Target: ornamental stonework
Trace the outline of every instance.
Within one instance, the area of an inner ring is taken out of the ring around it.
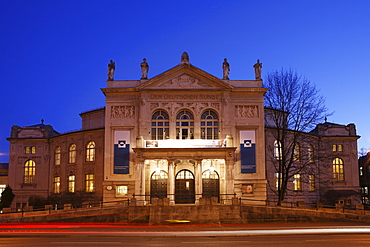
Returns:
[[[258,106],[256,105],[236,105],[235,108],[235,117],[238,118],[257,118],[259,117],[258,110]]]
[[[134,106],[111,106],[111,118],[133,118],[135,114],[135,110]]]
[[[197,79],[186,74],[183,74],[166,82],[159,86],[163,87],[180,88],[189,88],[187,87],[194,88],[211,88],[211,86]]]

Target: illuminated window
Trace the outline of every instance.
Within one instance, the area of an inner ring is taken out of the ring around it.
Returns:
[[[301,191],[302,189],[301,175],[299,174],[295,174],[294,177],[293,183],[294,187],[294,191]]]
[[[159,110],[160,111],[156,111],[152,116],[151,125],[151,136],[152,140],[159,140],[168,139],[169,137],[169,117],[167,113],[165,111]]]
[[[69,163],[71,164],[76,163],[76,144],[71,144],[69,147]]]
[[[25,149],[25,153],[28,154],[35,154],[36,152],[36,147],[34,146],[26,146]]]
[[[60,193],[60,184],[61,178],[59,176],[55,176],[57,177],[54,177],[53,182],[53,193]]]
[[[296,161],[300,161],[300,151],[301,153],[300,149],[300,145],[299,143],[295,143],[294,147],[293,160]]]
[[[210,110],[206,110],[201,116],[201,123],[200,121],[201,127],[201,139],[217,139],[220,137],[218,136],[219,130],[219,122],[217,114],[214,111]]]
[[[91,141],[87,144],[86,149],[86,161],[94,161],[95,159],[95,142],[93,141]]]
[[[75,175],[72,175],[68,176],[68,192],[73,193],[75,192]]]
[[[333,161],[333,176],[334,180],[343,181],[344,181],[344,171],[343,160],[339,158],[335,158]]]
[[[313,145],[309,145],[308,148],[308,158],[309,162],[314,162],[314,149]]]
[[[361,166],[360,165],[359,170],[360,176],[363,176],[363,167]]]
[[[280,173],[275,173],[275,189],[278,190],[279,188],[280,186],[281,188],[282,178],[282,174]]]
[[[309,175],[309,191],[314,191],[316,190],[315,183],[315,175]]]
[[[36,166],[34,161],[33,160],[29,160],[25,162],[24,169],[24,183],[32,183],[34,182],[35,174],[35,166]]]
[[[60,165],[61,157],[61,149],[60,147],[56,147],[55,152],[55,165]]]
[[[276,140],[275,139],[274,146],[274,155],[275,159],[280,160],[282,156],[282,151],[281,142]]]
[[[194,118],[192,113],[186,110],[183,110],[179,112],[176,118],[176,139],[194,139]]]
[[[126,185],[116,185],[116,196],[127,196],[128,194],[128,186]]]
[[[333,144],[332,147],[332,151],[335,152],[342,152],[343,150],[343,145],[341,144]]]
[[[6,184],[0,184],[0,199],[2,195],[2,193],[5,189],[6,188]]]
[[[85,191],[88,192],[94,192],[95,188],[94,187],[94,174],[86,174],[85,177]]]

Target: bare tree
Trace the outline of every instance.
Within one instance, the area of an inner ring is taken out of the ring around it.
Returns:
[[[328,114],[325,105],[325,101],[314,84],[290,69],[288,70],[282,69],[279,71],[268,72],[263,85],[269,89],[265,95],[266,119],[266,126],[270,129],[269,133],[276,141],[272,144],[268,145],[266,157],[274,166],[276,176],[276,192],[278,199],[277,205],[280,205],[288,191],[288,181],[293,178],[295,174],[300,174],[314,168],[313,167],[307,168],[312,162],[310,154],[302,158],[300,147],[301,144],[314,145],[314,142],[311,141],[307,132],[313,129],[315,125],[324,119]]]

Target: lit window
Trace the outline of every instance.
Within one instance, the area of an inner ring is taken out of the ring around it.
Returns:
[[[116,188],[116,196],[127,196],[128,192],[128,186],[126,185],[117,185]]]
[[[344,171],[343,160],[339,158],[335,158],[333,161],[333,176],[334,180],[343,181],[344,181]]]
[[[68,192],[73,193],[75,192],[75,175],[72,175],[68,176]]]
[[[24,183],[32,183],[34,182],[35,174],[35,162],[33,160],[29,160],[25,162],[24,169]]]
[[[201,139],[217,139],[219,138],[218,134],[219,132],[219,123],[217,114],[214,111],[210,110],[206,110],[201,116]]]
[[[276,140],[275,139],[274,146],[274,155],[275,159],[280,160],[282,156],[282,151],[281,142]]]
[[[332,151],[335,152],[342,152],[343,150],[343,145],[341,144],[333,144],[332,147]]]
[[[309,162],[314,162],[314,149],[313,145],[309,145],[308,148],[308,156]]]
[[[300,145],[299,143],[295,143],[294,147],[293,160],[296,161],[300,161]]]
[[[0,184],[0,199],[2,195],[2,193],[5,189],[6,188],[6,184]]]
[[[309,175],[309,191],[314,191],[316,190],[315,185],[315,175]]]
[[[301,177],[300,174],[295,174],[294,177],[293,183],[294,187],[294,191],[301,191],[302,189]]]
[[[159,110],[160,111],[156,111],[152,116],[151,125],[151,136],[152,140],[159,140],[168,139],[169,137],[169,117],[167,113],[165,111]]]
[[[71,164],[76,163],[76,144],[71,144],[69,147],[69,163]]]
[[[275,173],[275,189],[277,190],[281,187],[282,179],[282,174],[280,173]]]
[[[55,165],[60,165],[61,159],[61,149],[60,147],[56,147],[55,152]]]
[[[34,146],[26,146],[25,149],[25,153],[28,154],[35,154],[36,152],[36,147]]]
[[[59,176],[55,176],[57,177],[54,177],[53,182],[53,193],[60,193],[60,182],[61,180]]]
[[[86,149],[86,161],[94,161],[95,159],[95,142],[93,141],[91,141],[87,144]]]
[[[176,118],[176,139],[194,139],[194,119],[193,115],[190,111],[184,110],[183,110],[179,112]]]
[[[85,191],[88,192],[94,192],[95,188],[94,187],[94,174],[86,174],[85,177]]]
[[[360,176],[363,176],[363,167],[361,166],[360,165],[359,170]]]

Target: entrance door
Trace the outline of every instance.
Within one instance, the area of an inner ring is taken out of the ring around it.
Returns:
[[[167,180],[168,176],[166,172],[165,171],[161,171],[159,172],[154,172],[151,177],[150,197],[152,202],[152,198],[157,198],[162,199],[167,197]]]
[[[188,170],[181,170],[181,171],[177,173],[175,181],[175,203],[178,204],[190,204],[195,203],[195,181],[194,176],[192,172]]]
[[[220,197],[219,193],[220,189],[219,188],[219,176],[216,171],[213,171],[207,170],[203,172],[202,177],[202,186],[203,190],[202,197],[205,198],[209,198],[216,197],[218,198],[218,202],[220,201]]]

